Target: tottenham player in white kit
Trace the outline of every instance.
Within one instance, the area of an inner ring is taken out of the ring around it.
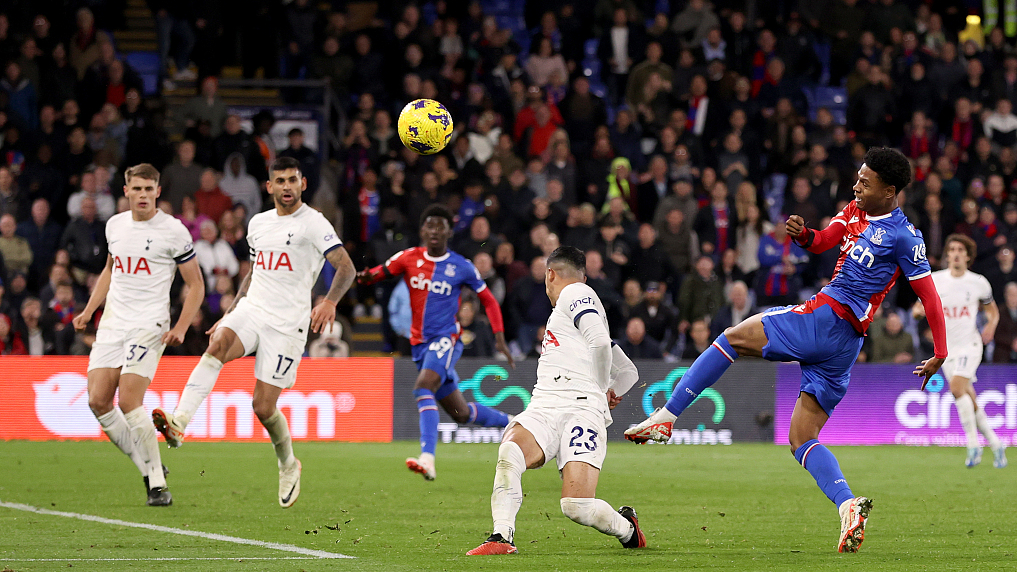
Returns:
[[[948,267],[931,274],[943,304],[947,335],[948,356],[942,367],[943,375],[948,379],[967,442],[966,466],[973,467],[980,463],[982,452],[977,433],[981,431],[994,455],[994,467],[1001,468],[1006,467],[1005,447],[990,426],[983,407],[978,406],[972,383],[976,381],[976,371],[983,357],[984,345],[992,341],[1000,317],[989,282],[981,275],[968,270],[976,255],[976,243],[966,235],[954,234],[947,237],[944,247]],[[979,335],[976,322],[979,309],[986,315],[986,323]],[[918,301],[912,311],[916,318],[924,317],[924,309]]]
[[[563,482],[560,505],[563,513],[574,521],[619,539],[625,548],[646,547],[645,537],[639,529],[636,512],[627,505],[616,511],[606,502],[595,497],[599,474],[606,455],[607,426],[612,421],[610,412],[638,379],[636,368],[620,348],[611,342],[604,307],[594,290],[585,284],[585,255],[575,247],[563,246],[551,253],[547,260],[545,289],[554,308],[548,320],[537,370],[537,379],[528,408],[509,423],[500,446],[491,502],[494,523],[492,535],[468,555],[514,554],[515,519],[522,502],[521,474],[527,469],[538,468],[555,457]]]
[[[334,322],[336,305],[349,288],[356,274],[353,264],[333,227],[322,214],[301,201],[307,183],[295,159],[283,157],[273,161],[269,172],[268,191],[273,197],[275,208],[255,215],[250,221],[247,238],[251,248],[252,268],[242,283],[235,301],[224,317],[209,330],[211,336],[209,346],[190,376],[174,412],[169,414],[160,409],[153,410],[153,422],[172,448],[182,444],[186,427],[201,403],[211,391],[224,364],[254,352],[256,381],[252,405],[256,415],[269,434],[278,459],[279,471],[279,504],[285,508],[293,505],[300,492],[301,463],[294,457],[287,421],[276,405],[282,390],[293,386],[309,330],[320,333]],[[311,310],[312,291],[325,259],[335,267],[336,273],[325,299]]]
[[[156,202],[161,192],[159,173],[151,164],[142,164],[126,169],[124,190],[131,209],[109,218],[105,230],[110,255],[85,308],[72,322],[81,331],[88,325],[99,306],[105,304],[90,354],[87,374],[89,405],[110,440],[133,460],[144,478],[150,506],[169,506],[173,499],[167,487],[155,431],[143,406],[144,395],[154,375],[165,346],[180,345],[204,298],[204,281],[193,251],[191,235],[180,221],[156,208]],[[170,289],[177,267],[189,289],[182,311],[174,327],[170,329]],[[119,408],[114,408],[114,395],[119,387]]]

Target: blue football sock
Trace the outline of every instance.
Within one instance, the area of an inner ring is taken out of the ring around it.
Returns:
[[[852,492],[846,481],[835,457],[830,451],[817,440],[813,439],[805,443],[794,452],[795,459],[815,478],[817,484],[827,497],[839,508],[843,502],[854,497]]]
[[[468,405],[470,410],[469,423],[475,424],[485,427],[505,427],[508,423],[508,415],[502,411],[473,402],[469,402]]]
[[[703,390],[713,385],[723,374],[738,356],[736,352],[727,340],[725,335],[721,334],[705,352],[698,357],[690,368],[683,376],[665,405],[666,409],[676,416],[680,415],[699,395]]]
[[[416,399],[419,416],[419,421],[421,445],[421,449],[423,453],[429,453],[433,455],[435,453],[438,436],[439,413],[433,392],[422,388],[414,390],[414,395]]]

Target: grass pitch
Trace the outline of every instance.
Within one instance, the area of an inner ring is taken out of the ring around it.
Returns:
[[[0,507],[0,570],[23,572],[46,570],[211,570],[448,571],[661,570],[1013,570],[1017,565],[1016,467],[994,470],[988,450],[981,467],[965,469],[962,449],[885,447],[833,447],[855,493],[872,497],[876,501],[860,554],[836,554],[839,520],[835,509],[784,446],[745,444],[726,447],[644,446],[612,442],[597,495],[615,506],[634,505],[650,546],[644,550],[624,550],[615,539],[568,521],[559,511],[560,480],[553,466],[523,474],[525,499],[517,521],[517,556],[468,557],[464,554],[485,539],[491,529],[490,496],[497,445],[438,445],[438,480],[429,483],[405,469],[402,459],[417,452],[416,443],[370,444],[297,443],[294,450],[303,463],[302,493],[294,508],[283,510],[277,505],[277,465],[270,444],[188,444],[179,450],[163,451],[175,504],[168,508],[146,508],[141,480],[131,462],[106,442],[0,442],[0,502],[224,535],[349,555],[357,559],[325,560],[286,551]]]

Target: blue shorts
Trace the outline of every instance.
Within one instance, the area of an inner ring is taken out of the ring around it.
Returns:
[[[773,309],[763,314],[762,322],[768,342],[762,351],[763,358],[772,361],[796,361],[800,363],[802,374],[800,391],[813,395],[829,416],[845,394],[850,380],[850,372],[859,354],[864,338],[845,320],[839,317],[829,305],[817,305],[810,313],[801,313],[801,306],[789,306]]]
[[[435,394],[435,398],[439,401],[458,389],[459,376],[455,370],[455,366],[463,351],[463,343],[459,340],[454,341],[449,337],[441,337],[412,346],[412,357],[419,370],[427,369],[436,372],[440,377],[442,384]]]

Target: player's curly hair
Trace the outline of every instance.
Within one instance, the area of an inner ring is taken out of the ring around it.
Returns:
[[[421,227],[423,227],[427,218],[434,216],[447,219],[450,228],[454,227],[455,223],[453,214],[448,208],[443,205],[435,203],[427,207],[420,216],[419,223]]]
[[[875,172],[884,183],[895,187],[895,191],[897,194],[911,183],[911,167],[907,158],[899,150],[888,147],[873,147],[868,150],[863,161],[869,168]]]
[[[943,245],[944,255],[946,250],[951,242],[957,242],[963,245],[968,255],[968,268],[972,265],[975,260],[977,249],[977,245],[973,239],[965,235],[956,233],[950,235],[944,240]]]

